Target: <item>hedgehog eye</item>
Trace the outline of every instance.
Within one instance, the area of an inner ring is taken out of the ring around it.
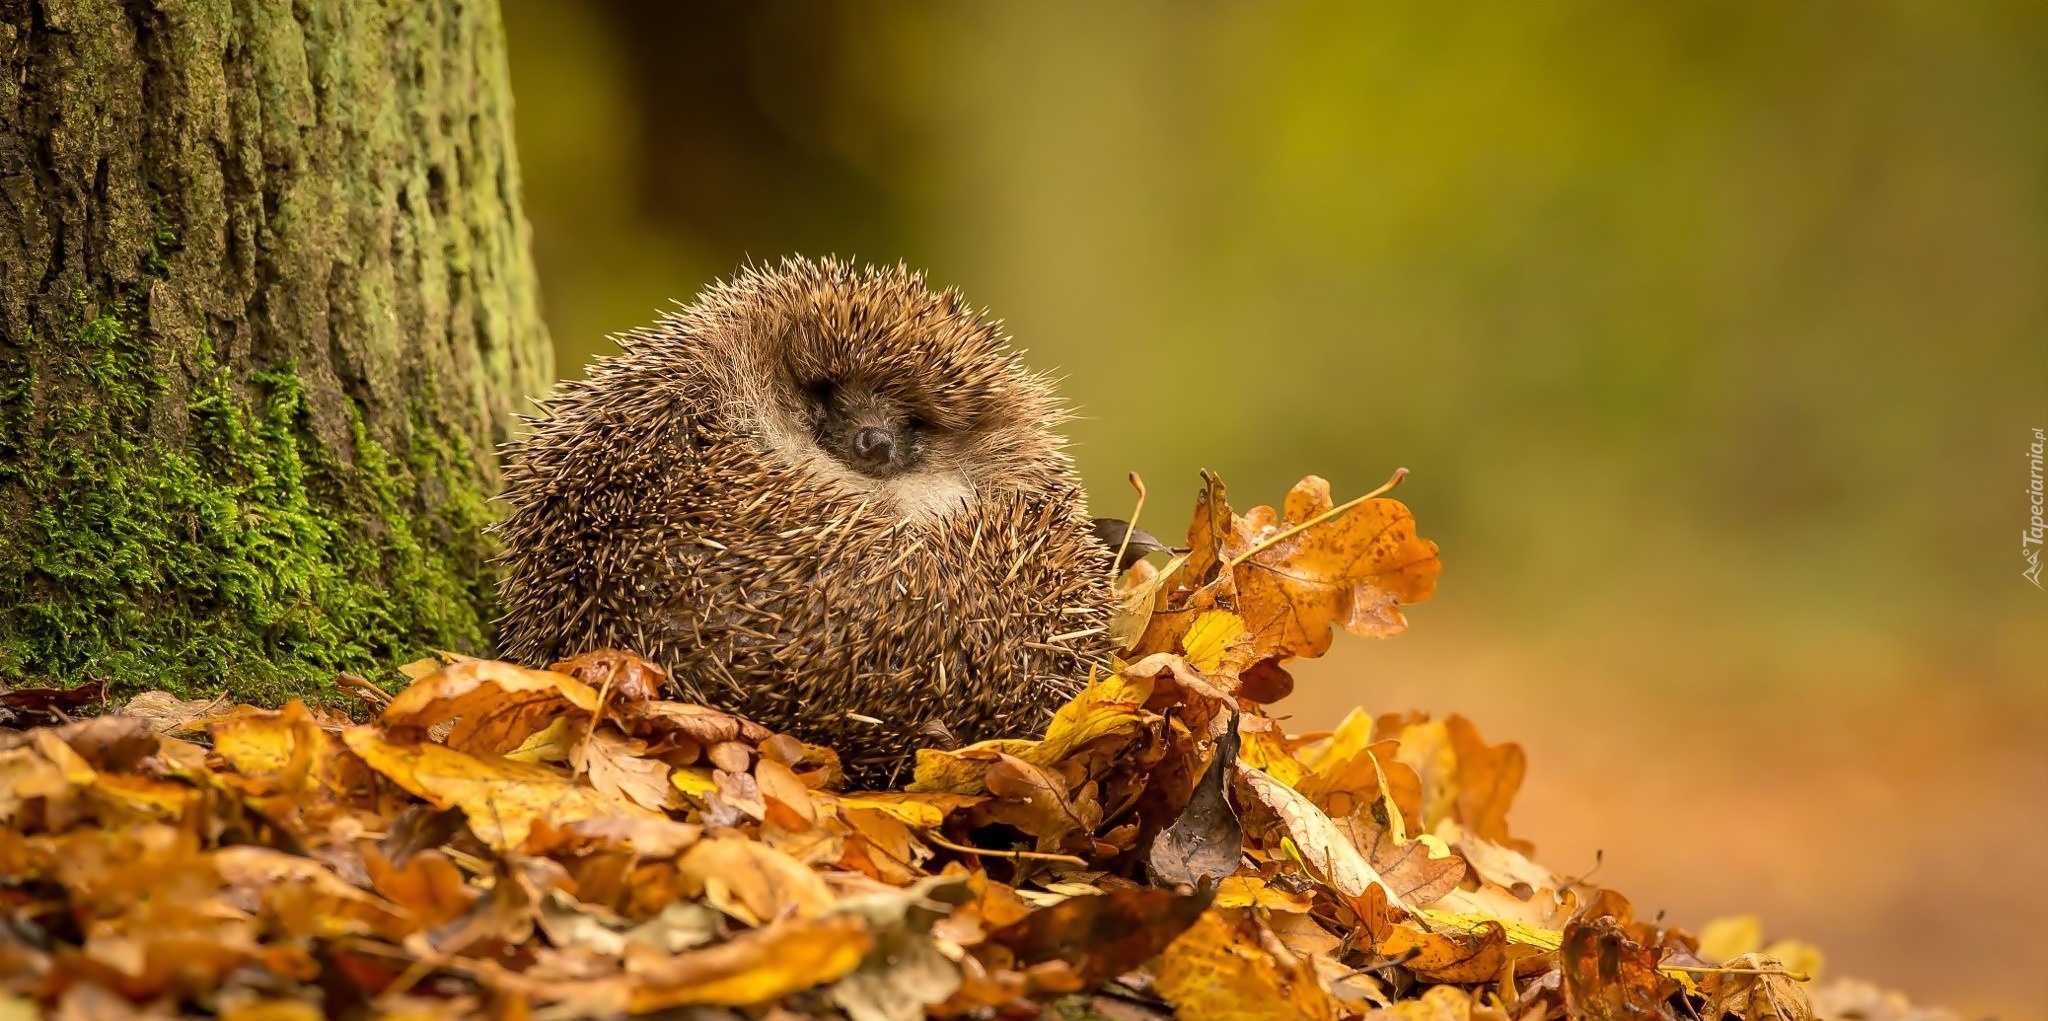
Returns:
[[[801,391],[809,413],[815,419],[821,421],[830,415],[837,395],[837,387],[828,380],[818,380],[802,385]]]

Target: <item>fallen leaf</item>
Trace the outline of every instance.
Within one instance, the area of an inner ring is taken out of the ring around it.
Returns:
[[[1165,949],[1154,983],[1160,994],[1174,1004],[1177,1017],[1222,1021],[1335,1021],[1336,1005],[1323,988],[1311,965],[1271,938],[1262,938],[1255,921],[1247,912],[1208,911]]]
[[[1259,658],[1285,659],[1296,656],[1320,656],[1328,649],[1333,625],[1367,637],[1388,637],[1407,628],[1400,606],[1424,602],[1433,594],[1440,568],[1436,544],[1416,537],[1413,515],[1398,500],[1374,498],[1269,544],[1271,539],[1321,516],[1333,507],[1327,481],[1310,475],[1287,494],[1284,517],[1275,522],[1270,508],[1259,507],[1235,522],[1223,552],[1233,565],[1238,611],[1255,637]]]
[[[388,728],[416,728],[423,731],[446,720],[456,720],[444,743],[455,750],[477,754],[501,755],[518,747],[525,739],[568,711],[594,715],[598,708],[597,693],[587,685],[564,674],[531,670],[496,661],[468,660],[451,665],[418,679],[398,694],[378,718]]]
[[[1093,895],[1069,897],[988,934],[988,941],[1011,949],[1021,964],[1030,965],[1057,960],[1069,966],[1084,984],[1119,975],[1150,960],[1192,925],[1213,900],[1213,890],[1185,894],[1153,889],[1124,889]]]
[[[1679,983],[1657,971],[1658,953],[1630,936],[1621,920],[1610,916],[1594,915],[1573,920],[1562,933],[1561,958],[1566,1005],[1574,1017],[1602,1021],[1627,1021],[1631,1019],[1661,1019],[1675,1021],[1679,1016],[1669,1001],[1680,989]]]
[[[746,1006],[769,1002],[796,992],[836,981],[859,966],[874,941],[858,918],[840,916],[828,918],[792,918],[740,935],[723,944],[688,952],[645,965],[633,972],[634,984],[624,1009],[643,1014],[687,1005]]]
[[[1743,1021],[1813,1021],[1815,1015],[1802,982],[1789,974],[1781,961],[1760,953],[1743,953],[1727,962],[1727,967],[1742,971],[1709,973],[1700,978],[1700,990],[1707,1002],[1701,1016],[1717,1018],[1730,1015]]]
[[[1368,887],[1378,886],[1394,908],[1406,908],[1399,896],[1377,873],[1339,827],[1304,795],[1240,760],[1237,773],[1249,792],[1274,812],[1311,875],[1348,899],[1363,896]]]
[[[1245,835],[1224,794],[1228,778],[1235,772],[1239,742],[1237,717],[1232,715],[1226,733],[1215,742],[1209,763],[1181,815],[1154,839],[1148,862],[1156,882],[1193,887],[1216,881],[1237,872]]]
[[[657,813],[678,802],[678,791],[669,781],[670,766],[661,760],[644,757],[648,749],[645,742],[618,733],[606,726],[587,731],[571,756],[577,771],[587,778],[592,787],[599,791]]]
[[[689,896],[703,896],[709,904],[748,925],[757,927],[782,917],[812,918],[825,914],[837,900],[815,871],[784,853],[757,842],[734,837],[699,840],[675,862]]]
[[[501,851],[521,848],[536,820],[544,818],[556,826],[587,818],[620,815],[652,815],[645,808],[586,786],[560,770],[493,757],[469,755],[435,743],[410,744],[388,741],[375,727],[359,726],[344,732],[344,742],[373,769],[416,796],[439,808],[462,807],[472,831],[488,845]]]

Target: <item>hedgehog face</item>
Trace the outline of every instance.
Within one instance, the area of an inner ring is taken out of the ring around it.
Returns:
[[[864,501],[877,496],[907,519],[940,519],[993,494],[1060,492],[1071,485],[1070,466],[1054,428],[1065,416],[1048,383],[1025,369],[995,327],[949,291],[931,291],[909,274],[832,272],[764,281],[711,338],[714,347],[740,367],[728,407],[751,421],[765,447],[835,491]]]
[[[889,479],[923,469],[935,448],[953,446],[951,432],[933,423],[927,410],[891,397],[863,383],[841,384],[822,379],[803,386],[804,410],[817,446],[848,469],[874,479]]]

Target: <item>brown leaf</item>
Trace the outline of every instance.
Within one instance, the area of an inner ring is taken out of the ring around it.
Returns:
[[[728,741],[744,741],[756,744],[769,738],[772,734],[764,727],[738,716],[694,704],[654,700],[621,717],[621,722],[636,736],[658,743],[663,740],[692,742],[705,747]]]
[[[1055,960],[1069,965],[1085,984],[1110,978],[1143,964],[1164,949],[1198,918],[1214,898],[1213,891],[1184,894],[1154,889],[1122,889],[1101,894],[1069,897],[988,934],[988,941],[1011,949],[1020,964],[1033,965]]]
[[[1416,999],[1400,1001],[1389,1006],[1373,1010],[1363,1015],[1362,1021],[1472,1021],[1475,1015],[1472,996],[1462,989],[1447,985],[1431,987]]]
[[[1716,972],[1705,975],[1700,982],[1700,991],[1707,1001],[1701,1016],[1719,1018],[1727,1014],[1744,1021],[1814,1021],[1815,1013],[1802,983],[1787,972],[1784,965],[1776,959],[1761,953],[1744,953],[1728,961],[1726,966],[1732,969],[1745,969],[1752,973]]]
[[[168,692],[152,691],[138,694],[122,707],[121,714],[139,717],[149,721],[151,729],[160,734],[172,734],[196,728],[197,722],[232,707],[225,695],[216,698],[188,700],[178,698]]]
[[[390,728],[416,728],[422,731],[453,718],[456,722],[445,742],[450,748],[469,753],[500,755],[519,747],[526,739],[566,713],[594,714],[598,708],[597,693],[580,681],[563,674],[527,669],[496,661],[465,660],[420,678],[398,694],[379,716],[380,722]]]
[[[1378,887],[1396,909],[1406,906],[1348,838],[1345,832],[1303,794],[1242,761],[1238,765],[1238,777],[1250,795],[1271,810],[1313,876],[1346,899],[1362,897],[1371,887]]]
[[[624,736],[605,725],[590,731],[578,745],[573,759],[577,772],[587,777],[591,786],[601,792],[632,802],[653,812],[680,805],[679,793],[669,781],[670,766],[661,760],[643,757],[648,749],[645,742]]]
[[[1505,930],[1497,924],[1484,924],[1475,931],[1444,928],[1429,932],[1405,922],[1395,927],[1392,933],[1375,948],[1382,956],[1399,959],[1414,975],[1427,981],[1462,984],[1484,983],[1499,978],[1511,959]]]
[[[1636,1019],[1663,1019],[1675,1021],[1678,1016],[1669,1001],[1680,989],[1679,983],[1657,971],[1658,952],[1631,937],[1622,919],[1606,915],[1575,918],[1564,930],[1561,957],[1566,1003],[1573,1017],[1600,1021],[1632,1021]]]
[[[66,718],[106,701],[109,689],[105,679],[69,688],[19,688],[0,692],[0,719],[15,726],[47,725],[66,721]]]
[[[553,664],[549,668],[551,672],[569,675],[593,689],[601,691],[611,704],[642,702],[657,697],[667,685],[668,675],[660,666],[634,653],[613,649],[603,649],[583,653]]]
[[[1091,797],[1071,797],[1063,779],[1044,768],[1011,755],[1001,755],[987,768],[984,780],[995,799],[978,806],[976,816],[1007,824],[1035,837],[1039,851],[1058,852],[1067,844],[1069,836],[1091,834],[1101,821],[1102,809]]]
[[[478,892],[468,885],[465,874],[439,849],[428,849],[409,858],[402,867],[393,865],[373,847],[364,857],[366,871],[378,892],[411,914],[419,927],[431,927],[443,924],[465,913],[475,902]]]
[[[1523,850],[1531,849],[1532,845],[1509,837],[1506,816],[1526,772],[1526,757],[1521,747],[1513,742],[1490,746],[1485,744],[1475,725],[1462,716],[1452,715],[1444,721],[1457,760],[1458,812],[1463,825],[1482,838]]]
[[[1237,871],[1243,849],[1244,833],[1224,794],[1230,777],[1235,771],[1239,746],[1237,716],[1232,716],[1225,734],[1215,742],[1210,761],[1180,817],[1156,837],[1147,860],[1156,881],[1192,887],[1221,880]]]

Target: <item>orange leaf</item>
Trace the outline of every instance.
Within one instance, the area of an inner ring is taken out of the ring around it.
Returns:
[[[1311,475],[1296,485],[1285,502],[1286,516],[1276,523],[1269,508],[1260,507],[1236,521],[1225,552],[1232,559],[1239,613],[1250,626],[1266,659],[1322,655],[1330,646],[1332,625],[1368,637],[1388,637],[1406,629],[1400,606],[1424,602],[1433,594],[1440,566],[1436,544],[1417,537],[1413,515],[1398,500],[1375,498],[1261,548],[1269,537],[1304,524],[1332,508],[1327,480]]]

